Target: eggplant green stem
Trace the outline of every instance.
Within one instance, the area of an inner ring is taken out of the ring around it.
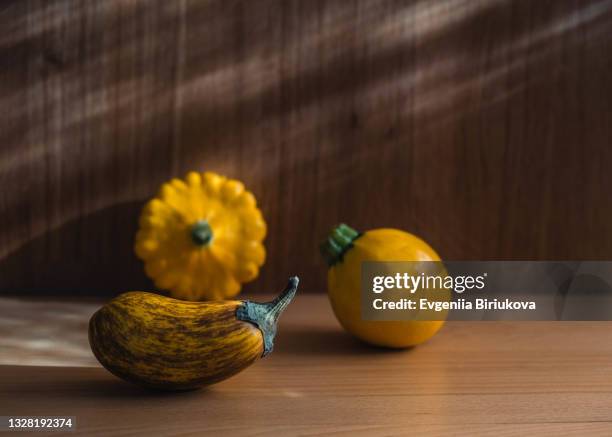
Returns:
[[[353,245],[354,240],[360,237],[361,233],[345,224],[340,224],[331,231],[326,241],[323,242],[320,247],[321,252],[327,263],[330,266],[342,261],[344,255]]]
[[[299,281],[299,277],[295,276],[289,279],[289,282],[284,291],[272,301],[265,303],[260,303],[248,301],[244,301],[238,308],[236,312],[237,319],[252,323],[258,327],[262,333],[264,344],[264,348],[262,356],[268,355],[273,349],[273,344],[277,329],[277,322],[281,314],[292,300],[296,293]]]

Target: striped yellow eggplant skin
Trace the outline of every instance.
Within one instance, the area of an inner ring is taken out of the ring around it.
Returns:
[[[277,318],[296,292],[297,282],[296,277],[291,289],[291,284],[280,297],[266,304],[243,301],[192,302],[178,300],[152,293],[135,291],[122,294],[97,311],[91,318],[89,326],[89,341],[94,355],[105,368],[120,378],[150,388],[168,390],[190,390],[221,381],[243,370],[271,350]]]

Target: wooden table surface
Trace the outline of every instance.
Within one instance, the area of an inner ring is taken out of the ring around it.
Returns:
[[[340,329],[324,296],[301,295],[283,316],[275,352],[233,378],[204,390],[175,394],[149,392],[120,381],[99,367],[32,366],[0,365],[0,415],[64,415],[77,417],[77,432],[89,435],[219,435],[316,435],[320,434],[381,435],[425,434],[430,435],[568,435],[612,435],[612,323],[543,322],[529,323],[508,322],[450,323],[433,339],[425,345],[407,351],[388,351],[368,347],[355,341]],[[85,322],[86,312],[73,316]]]

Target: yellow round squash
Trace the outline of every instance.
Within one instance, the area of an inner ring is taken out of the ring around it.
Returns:
[[[256,278],[265,260],[265,250],[262,242],[266,234],[266,224],[251,192],[247,191],[241,182],[211,172],[201,173],[191,172],[183,179],[175,179],[163,184],[158,195],[146,204],[141,215],[135,243],[135,253],[144,261],[145,271],[160,289],[168,290],[173,297],[188,300],[213,300],[229,298],[239,293],[243,284]]]
[[[374,345],[395,348],[404,348],[420,344],[432,337],[443,325],[444,321],[437,320],[418,321],[414,320],[404,321],[371,321],[363,320],[361,314],[361,267],[363,261],[440,261],[438,254],[425,242],[412,234],[396,229],[376,229],[361,233],[342,223],[332,231],[329,237],[321,246],[322,252],[329,266],[328,275],[328,295],[334,312],[341,325],[349,332],[363,341]]]

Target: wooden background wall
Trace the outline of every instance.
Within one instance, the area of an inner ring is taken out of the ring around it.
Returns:
[[[192,169],[215,171],[242,179],[258,198],[269,225],[268,261],[259,280],[249,289],[276,291],[290,274],[300,274],[304,290],[324,290],[325,270],[316,248],[331,226],[342,220],[360,229],[387,226],[405,228],[427,239],[446,259],[612,259],[612,2],[567,0],[309,1],[260,0],[98,1],[18,1],[0,3],[0,290],[8,292],[77,290],[85,295],[151,287],[131,249],[139,208],[164,180]]]

